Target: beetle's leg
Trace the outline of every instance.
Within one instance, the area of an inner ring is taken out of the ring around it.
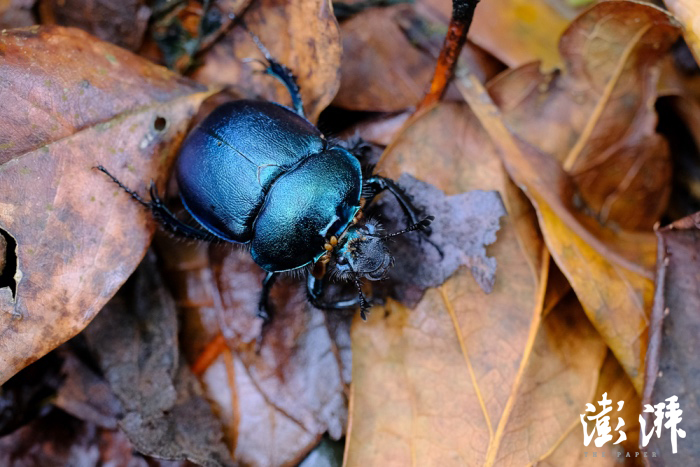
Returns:
[[[444,253],[438,245],[428,238],[432,231],[430,226],[423,226],[426,219],[421,217],[421,212],[413,203],[405,191],[392,180],[378,175],[374,175],[365,182],[373,192],[369,200],[370,201],[383,190],[387,190],[396,198],[409,220],[409,228],[415,230],[421,230],[425,235],[425,237],[419,237],[419,240],[424,239],[436,249],[442,259]],[[419,229],[415,226],[422,226]]]
[[[107,175],[116,184],[136,201],[150,211],[154,217],[164,229],[178,236],[190,239],[212,242],[220,240],[218,238],[207,232],[195,228],[186,224],[177,218],[163,203],[158,194],[155,184],[152,181],[149,190],[151,201],[144,200],[140,195],[123,184],[103,166],[94,167]]]
[[[289,68],[274,59],[268,50],[257,36],[248,30],[255,44],[264,56],[267,63],[263,63],[266,66],[265,73],[274,77],[283,83],[291,96],[293,109],[297,113],[301,116],[305,117],[302,98],[296,78]]]
[[[314,307],[325,310],[345,310],[360,307],[361,316],[366,322],[366,315],[369,310],[370,306],[360,288],[359,281],[355,282],[358,288],[358,296],[351,299],[341,300],[334,302],[323,302],[321,298],[323,293],[324,283],[322,279],[318,279],[310,273],[307,280],[307,295],[309,300]]]
[[[258,307],[257,316],[264,320],[264,325],[269,323],[273,316],[273,310],[269,303],[269,297],[270,291],[277,278],[279,273],[275,272],[268,272],[262,282],[262,289]]]
[[[366,183],[372,191],[372,195],[369,201],[372,199],[382,191],[387,190],[396,198],[407,217],[408,217],[410,224],[419,224],[422,219],[420,211],[413,203],[405,191],[401,188],[391,179],[376,175],[369,178]],[[423,230],[427,235],[431,234],[429,228]]]

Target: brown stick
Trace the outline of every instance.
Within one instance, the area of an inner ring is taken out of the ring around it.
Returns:
[[[443,97],[448,85],[454,74],[454,70],[460,53],[464,44],[473,19],[474,13],[479,0],[453,0],[453,10],[447,34],[439,56],[429,90],[417,107],[416,112],[430,106],[438,101]]]

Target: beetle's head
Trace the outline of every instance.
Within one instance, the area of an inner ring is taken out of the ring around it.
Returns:
[[[332,276],[344,281],[356,281],[361,278],[366,278],[373,281],[384,279],[394,260],[387,246],[387,239],[412,231],[426,229],[435,217],[430,216],[415,224],[412,224],[406,229],[390,234],[385,233],[378,222],[372,219],[364,220],[350,225],[337,243],[329,248],[328,265]]]
[[[349,226],[340,238],[333,237],[325,246],[326,252],[315,264],[312,273],[317,277],[321,277],[326,274],[327,264],[331,276],[346,282],[353,282],[358,290],[362,319],[366,319],[366,313],[369,308],[369,303],[363,295],[361,284],[361,278],[366,278],[374,281],[383,279],[394,262],[386,243],[386,239],[416,230],[422,230],[428,227],[435,217],[429,216],[421,221],[410,225],[406,229],[390,234],[384,234],[378,222],[364,219]]]
[[[393,259],[386,244],[386,240],[382,233],[380,225],[375,220],[369,220],[362,223],[352,224],[341,238],[340,242],[333,252],[332,259],[332,269],[335,275],[345,280],[363,277],[374,281],[383,279],[393,263]]]

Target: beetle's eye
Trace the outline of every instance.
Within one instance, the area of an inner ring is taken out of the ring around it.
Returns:
[[[337,256],[336,263],[339,265],[346,265],[348,262],[347,258],[344,256],[339,256],[338,258]]]

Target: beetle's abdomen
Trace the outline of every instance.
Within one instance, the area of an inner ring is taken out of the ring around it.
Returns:
[[[298,268],[312,261],[324,251],[323,247],[326,239],[333,235],[339,235],[348,225],[357,211],[361,195],[362,179],[361,167],[357,159],[345,149],[335,147],[310,157],[292,170],[279,178],[272,186],[255,222],[251,253],[256,263],[267,271],[282,271]]]
[[[217,108],[192,131],[183,145],[176,167],[181,198],[187,209],[201,225],[215,234],[229,241],[248,242],[252,237],[252,225],[265,199],[265,194],[276,179],[306,158],[323,150],[324,142],[319,131],[308,121],[286,108],[270,102],[240,100],[227,103]]]

